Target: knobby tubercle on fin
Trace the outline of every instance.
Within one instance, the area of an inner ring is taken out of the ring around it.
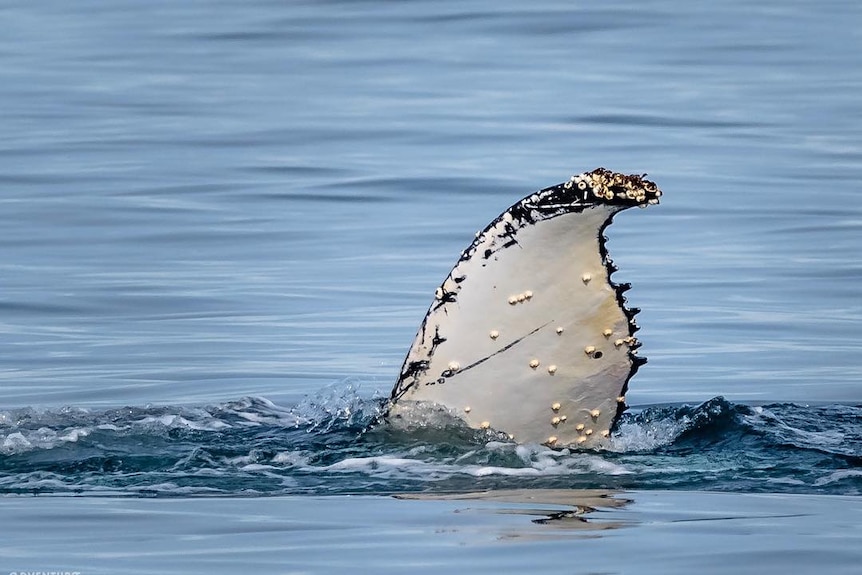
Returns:
[[[640,344],[635,337],[637,308],[627,308],[624,293],[631,285],[614,283],[610,276],[617,270],[606,249],[604,233],[618,211],[660,203],[661,190],[643,175],[624,175],[600,167],[529,195],[507,209],[477,234],[438,289],[404,362],[398,382],[393,388],[387,418],[391,425],[410,420],[409,414],[426,403],[442,406],[474,428],[500,431],[515,441],[541,443],[554,447],[575,446],[600,449],[624,410],[628,381],[646,360],[635,354]]]

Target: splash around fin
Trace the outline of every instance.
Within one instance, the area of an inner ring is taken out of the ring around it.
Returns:
[[[521,443],[539,443],[554,447],[602,448],[625,407],[625,395],[629,381],[646,359],[637,356],[635,309],[627,308],[624,293],[630,286],[615,284],[610,277],[616,269],[607,253],[604,231],[618,211],[660,203],[661,190],[642,175],[625,175],[601,168],[573,176],[568,181],[533,193],[510,207],[479,233],[438,289],[407,355],[391,395],[387,420],[393,424],[416,420],[411,414],[429,404],[444,408],[474,428],[496,430]]]

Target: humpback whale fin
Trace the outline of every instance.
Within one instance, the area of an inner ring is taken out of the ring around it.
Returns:
[[[392,392],[387,418],[395,423],[421,404],[439,404],[474,428],[495,429],[520,442],[532,442],[555,446],[601,447],[623,410],[628,382],[645,359],[637,356],[635,309],[626,308],[623,293],[630,286],[614,284],[610,276],[616,269],[606,251],[604,231],[616,213],[631,207],[658,203],[661,192],[654,183],[638,175],[624,175],[600,168],[535,193],[514,204],[479,233],[439,288],[402,366],[400,377]]]

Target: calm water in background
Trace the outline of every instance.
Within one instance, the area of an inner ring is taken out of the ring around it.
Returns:
[[[665,526],[684,520],[725,558],[739,552],[740,565],[781,567],[778,556],[822,565],[831,543],[804,538],[811,529],[857,555],[829,554],[826,570],[851,572],[859,563],[862,436],[862,194],[861,7],[849,2],[736,2],[707,7],[676,1],[645,3],[319,2],[95,2],[4,2],[0,13],[0,491],[27,497],[0,500],[3,570],[77,569],[89,573],[194,572],[180,557],[194,548],[203,572],[235,572],[222,556],[232,551],[275,572],[328,571],[320,546],[301,546],[306,537],[337,532],[336,516],[374,513],[356,537],[341,531],[336,539],[356,564],[399,572],[408,563],[430,572],[452,570],[457,559],[497,572],[513,555],[541,570],[612,545],[643,555]],[[463,430],[409,437],[362,431],[389,389],[433,293],[475,231],[524,194],[601,165],[620,171],[646,172],[666,191],[661,207],[619,215],[608,244],[639,315],[647,365],[631,383],[630,404],[655,407],[631,414],[620,428],[613,453],[579,455],[501,444]],[[592,539],[535,544],[549,533],[515,515],[453,525],[452,503],[394,501],[381,495],[406,491],[463,491],[476,488],[672,489],[676,492],[637,491],[613,519],[643,526]],[[386,564],[374,542],[402,526],[425,534],[414,554]],[[649,557],[706,573],[713,563],[697,541],[686,541]],[[169,518],[155,500],[32,499],[31,493],[172,497]],[[713,530],[711,490],[732,491],[719,507],[750,509]],[[242,524],[265,532],[277,508],[295,521],[274,526],[260,555]],[[202,536],[214,519],[198,510],[207,505],[233,517],[216,540]],[[515,519],[525,524],[516,548],[492,546]],[[83,524],[102,545],[59,544]],[[593,568],[622,572],[643,566],[633,560]],[[653,507],[657,499],[687,517],[666,518]],[[445,556],[440,549],[475,544],[468,556]],[[781,505],[801,519],[769,519]],[[175,547],[170,536],[206,542]],[[808,555],[786,555],[804,539]],[[363,492],[359,500],[318,496]],[[135,541],[154,541],[144,554]]]

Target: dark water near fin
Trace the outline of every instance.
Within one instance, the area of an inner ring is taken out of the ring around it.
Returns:
[[[716,397],[698,406],[652,406],[625,414],[614,436],[611,450],[600,452],[554,451],[539,445],[517,445],[487,433],[440,421],[435,429],[400,430],[371,425],[380,413],[383,399],[362,398],[351,383],[341,383],[295,406],[283,407],[256,396],[204,407],[129,407],[99,411],[73,408],[40,410],[28,408],[0,411],[0,494],[71,494],[148,496],[334,494],[386,494],[411,491],[451,492],[481,489],[540,488],[676,489],[744,492],[858,494],[862,491],[862,406],[840,405],[809,406],[789,403],[748,406]]]

